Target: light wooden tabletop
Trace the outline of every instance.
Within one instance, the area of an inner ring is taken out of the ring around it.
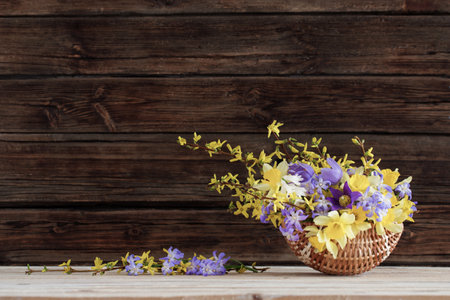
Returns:
[[[30,276],[24,275],[26,267],[0,267],[0,299],[31,299],[82,298],[133,299],[137,298],[158,299],[317,299],[356,299],[360,297],[378,299],[422,299],[426,298],[439,299],[450,299],[450,268],[434,267],[379,267],[365,274],[347,277],[325,275],[306,267],[284,267],[276,266],[261,274],[247,273],[243,274],[231,273],[225,276],[181,276],[143,275],[135,277],[113,272],[102,276],[93,276],[88,273],[77,273],[70,275],[59,273],[34,273]]]

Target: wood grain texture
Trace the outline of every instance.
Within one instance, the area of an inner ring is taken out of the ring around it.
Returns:
[[[226,161],[227,157],[217,156],[211,159],[206,153],[194,152],[176,145],[177,134],[122,134],[118,135],[98,134],[0,134],[0,207],[53,207],[111,205],[118,207],[129,204],[141,207],[192,208],[227,207],[230,198],[207,190],[206,185],[213,174],[226,174],[229,170],[243,174],[244,169],[239,163],[231,164]],[[374,153],[382,159],[381,168],[398,168],[403,176],[414,176],[413,185],[414,197],[421,203],[433,203],[448,204],[450,157],[450,136],[405,135],[401,136],[394,135],[366,134],[361,136],[375,149]],[[231,145],[241,145],[245,151],[273,150],[273,145],[264,134],[208,134],[202,136],[206,142],[217,138],[227,139]],[[347,134],[326,134],[321,136],[330,153],[341,157],[347,152],[355,161],[359,160],[360,153],[350,140],[353,135]],[[292,134],[300,140],[310,141],[312,134]]]
[[[217,132],[265,132],[267,125],[274,119],[282,120],[286,125],[282,130],[292,132],[341,132],[450,133],[450,121],[448,117],[450,109],[450,79],[438,77],[399,77],[313,76],[296,78],[261,77],[185,78],[74,78],[0,80],[0,127],[1,132]]]
[[[321,0],[317,1],[303,0],[276,0],[270,1],[258,0],[254,1],[232,0],[223,1],[219,0],[199,1],[185,0],[101,0],[93,2],[85,0],[73,1],[69,3],[53,0],[38,1],[26,0],[19,1],[11,0],[2,0],[0,4],[0,15],[9,16],[62,15],[98,15],[121,14],[135,14],[139,15],[152,14],[200,14],[223,13],[283,13],[328,12],[394,12],[398,13],[419,12],[423,13],[450,12],[450,2],[446,0],[373,0],[365,1],[349,0],[341,1]]]
[[[401,16],[331,15],[309,16],[297,15],[275,16],[266,15],[250,16],[223,15],[217,16],[138,17],[94,18],[0,18],[0,74],[7,75],[106,74],[165,75],[196,74],[282,74],[287,75],[310,74],[421,74],[447,75],[450,68],[450,37],[449,16]]]
[[[290,250],[280,233],[271,226],[228,213],[224,210],[155,210],[145,209],[135,210],[126,207],[117,210],[35,209],[0,209],[0,264],[30,263],[55,264],[71,257],[75,263],[89,261],[96,255],[108,260],[128,252],[137,252],[152,249],[156,256],[162,255],[161,247],[175,246],[185,251],[186,255],[190,255],[195,251],[199,253],[209,253],[216,249],[223,251],[235,258],[247,261],[257,261],[261,264],[269,262],[299,264],[298,260]],[[415,218],[417,223],[408,224],[397,248],[389,258],[386,263],[435,263],[434,256],[443,256],[448,262],[450,236],[441,234],[450,230],[446,216],[450,211],[448,206],[421,205]],[[396,261],[396,255],[401,255],[400,259]],[[436,214],[437,208],[442,214]]]
[[[171,300],[251,300],[258,299],[297,300],[301,299],[312,300],[333,300],[338,299],[357,300],[361,299],[374,300],[396,300],[400,299],[411,300],[447,300],[450,295],[450,284],[447,278],[449,269],[444,267],[403,267],[381,266],[359,276],[327,276],[307,267],[295,266],[272,266],[264,273],[230,273],[225,276],[164,276],[160,275],[131,277],[121,273],[111,272],[102,276],[93,276],[88,273],[74,273],[69,276],[61,272],[34,273],[30,276],[24,276],[25,266],[15,267],[0,267],[0,300],[36,300],[59,299],[71,300],[88,299],[101,299],[128,300],[132,299]],[[89,267],[76,267],[80,270],[85,270]],[[57,269],[52,265],[48,269]]]
[[[25,266],[15,267],[0,267],[0,300],[36,300],[59,299],[71,300],[88,299],[101,299],[128,300],[132,299],[171,300],[251,300],[258,299],[297,300],[301,299],[312,300],[333,300],[337,299],[356,300],[362,299],[373,300],[396,300],[400,299],[411,300],[447,300],[450,295],[450,284],[448,278],[449,267],[402,267],[380,266],[360,276],[327,276],[307,267],[295,266],[272,266],[264,273],[230,273],[225,276],[164,276],[160,275],[131,277],[121,273],[111,272],[102,276],[93,276],[88,273],[74,273],[69,276],[61,272],[34,273],[30,276],[24,276]],[[80,270],[85,270],[89,267],[76,267]],[[48,269],[57,269],[52,265]]]

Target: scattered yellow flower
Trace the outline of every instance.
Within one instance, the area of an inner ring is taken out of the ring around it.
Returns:
[[[145,269],[152,275],[154,275],[155,271],[158,271],[158,268],[153,266],[154,264],[154,257],[150,257],[148,260],[148,263],[144,266],[142,267]]]
[[[280,132],[279,127],[285,125],[282,123],[280,123],[275,120],[267,127],[268,131],[268,138],[270,137],[271,133],[273,133],[277,135],[278,137]]]
[[[106,265],[107,264],[102,264],[103,261],[98,257],[96,257],[94,261],[94,267],[91,267],[92,270],[97,271],[101,271]]]
[[[194,131],[194,138],[193,139],[195,144],[196,144],[200,141],[201,137],[201,135],[197,135],[196,131],[195,133]]]
[[[182,138],[180,135],[178,138],[178,143],[181,147],[182,146],[186,145],[187,142],[185,138]]]
[[[69,261],[63,263],[58,266],[63,267],[64,267],[64,273],[69,274],[73,273],[72,272],[71,265],[70,267],[71,261],[71,259],[67,260]]]

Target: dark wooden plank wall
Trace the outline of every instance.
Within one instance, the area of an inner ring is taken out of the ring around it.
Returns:
[[[0,264],[55,263],[71,257],[77,263],[90,262],[97,254],[109,260],[124,253],[153,249],[159,256],[161,247],[176,246],[190,254],[194,251],[206,253],[218,249],[243,260],[264,263],[299,264],[278,233],[269,226],[231,215],[225,211],[230,198],[207,191],[205,185],[212,173],[223,173],[230,168],[239,173],[238,165],[229,165],[224,158],[209,160],[207,156],[182,150],[175,142],[178,135],[198,131],[208,138],[220,137],[251,151],[272,146],[266,139],[265,128],[274,118],[286,123],[283,134],[305,139],[322,135],[330,151],[339,155],[348,152],[356,159],[360,156],[349,140],[354,134],[365,138],[383,160],[382,167],[399,167],[402,174],[414,176],[413,189],[420,211],[414,224],[408,224],[398,248],[388,260],[387,264],[426,265],[450,265],[450,228],[447,220],[450,213],[450,58],[450,1],[437,0],[243,1],[154,1],[134,0],[94,1],[0,1]]]

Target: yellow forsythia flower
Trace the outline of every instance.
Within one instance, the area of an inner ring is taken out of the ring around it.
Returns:
[[[268,138],[270,137],[271,133],[275,133],[278,137],[280,132],[279,127],[285,125],[282,123],[280,123],[275,120],[267,127],[268,131]]]
[[[187,143],[186,139],[185,139],[180,136],[178,138],[178,144],[182,146],[186,145],[186,141]]]
[[[94,267],[91,267],[92,270],[97,271],[101,271],[106,265],[107,264],[102,264],[103,261],[98,257],[96,257],[94,261]]]

